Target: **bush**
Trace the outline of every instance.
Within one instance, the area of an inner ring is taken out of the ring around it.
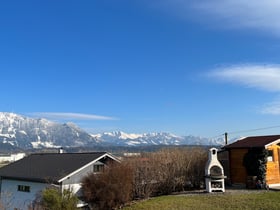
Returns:
[[[82,179],[82,189],[84,200],[89,203],[91,207],[95,209],[106,210],[120,207],[126,203],[132,200],[132,174],[133,176],[132,170],[127,164],[121,163],[110,163],[104,170],[104,172],[96,174],[97,173],[92,173]]]
[[[264,183],[266,178],[266,166],[267,162],[268,150],[267,150],[263,148],[252,148],[248,150],[248,151],[244,156],[243,160],[243,164],[245,167],[248,175],[251,176],[257,176],[257,179]]]
[[[65,190],[61,193],[58,188],[45,188],[42,193],[39,204],[35,207],[32,209],[49,210],[77,210],[77,207],[78,199],[75,195],[74,196],[70,190]]]
[[[193,147],[186,147],[184,148],[178,148],[166,149],[153,153],[148,153],[136,158],[129,160],[134,172],[134,198],[143,198],[163,194],[169,194],[173,192],[182,191],[195,188],[200,188],[202,182],[204,184],[204,170],[207,159],[207,152],[205,148]]]
[[[114,163],[106,167],[103,173],[96,174],[92,173],[82,179],[82,189],[84,200],[94,209],[106,209],[118,208],[133,199],[139,199],[175,192],[196,188],[200,188],[202,182],[204,184],[204,170],[207,159],[207,151],[205,148],[195,147],[186,147],[182,148],[165,149],[157,152],[143,154],[140,157],[128,158],[122,161],[122,163]]]

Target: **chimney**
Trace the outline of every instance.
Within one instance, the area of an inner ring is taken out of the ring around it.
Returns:
[[[225,145],[229,144],[228,143],[228,133],[226,131],[224,135],[225,135]]]
[[[59,149],[58,153],[61,154],[64,152],[62,147],[60,148]]]

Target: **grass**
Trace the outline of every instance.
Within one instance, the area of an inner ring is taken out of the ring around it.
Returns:
[[[280,192],[266,191],[257,191],[259,192],[247,193],[236,193],[210,194],[188,195],[180,195],[162,196],[153,198],[148,200],[136,202],[136,203],[131,205],[124,208],[124,210],[189,210],[197,210],[214,209],[220,210],[224,209],[241,210],[247,210],[251,209],[258,210],[276,210],[280,209]]]

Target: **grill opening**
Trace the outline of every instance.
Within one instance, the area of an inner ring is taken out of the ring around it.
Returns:
[[[216,166],[212,166],[210,169],[210,176],[219,176],[223,175],[222,170],[220,167]]]

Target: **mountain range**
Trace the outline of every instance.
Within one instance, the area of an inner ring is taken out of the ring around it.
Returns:
[[[129,134],[119,131],[115,131],[117,132],[105,132],[101,134],[91,135],[94,137],[99,141],[101,142],[105,142],[110,144],[124,146],[137,146],[150,145],[220,145],[224,144],[224,140],[222,139],[212,139],[201,137],[189,135],[190,136],[178,136],[170,133],[164,132],[151,133],[137,134]]]
[[[165,132],[156,133],[130,134],[121,131],[111,132],[105,132],[101,134],[90,134],[72,123],[59,123],[40,118],[38,119],[28,117],[14,113],[0,112],[0,147],[11,148],[29,149],[44,148],[75,147],[113,146],[138,146],[161,145],[223,145],[224,141],[223,138],[219,139],[211,139],[193,136],[177,136],[173,134]]]

